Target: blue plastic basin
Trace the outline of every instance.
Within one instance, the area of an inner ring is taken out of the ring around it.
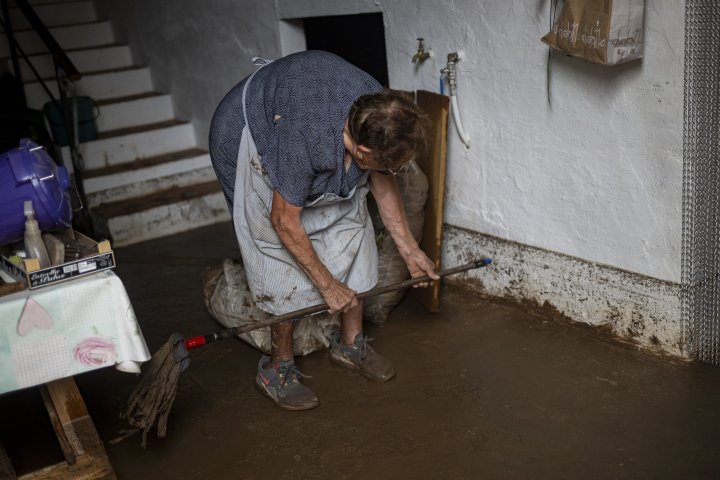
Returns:
[[[42,147],[27,139],[21,139],[19,147],[0,155],[0,246],[24,239],[24,201],[32,200],[36,219],[42,231],[72,227],[72,209],[69,195],[67,191],[70,184],[66,167],[58,166]]]

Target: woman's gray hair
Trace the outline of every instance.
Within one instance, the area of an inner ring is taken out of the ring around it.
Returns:
[[[356,143],[366,147],[372,151],[373,159],[379,164],[387,168],[398,168],[415,153],[423,151],[427,148],[427,132],[429,128],[429,122],[426,116],[415,103],[409,95],[387,89],[381,92],[365,95],[358,98],[351,107],[348,117],[348,125],[350,133]]]

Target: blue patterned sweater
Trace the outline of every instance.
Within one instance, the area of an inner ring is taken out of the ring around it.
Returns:
[[[353,161],[347,173],[343,166],[344,155],[343,128],[353,102],[360,96],[382,90],[381,85],[368,74],[332,53],[320,51],[305,51],[281,58],[260,69],[253,78],[247,92],[246,101],[249,128],[262,159],[263,166],[274,188],[292,205],[301,206],[325,193],[347,196],[363,173]],[[210,130],[210,151],[213,165],[232,212],[237,156],[241,133],[245,125],[241,101],[245,78],[225,96],[214,114]],[[275,121],[276,114],[282,118]]]

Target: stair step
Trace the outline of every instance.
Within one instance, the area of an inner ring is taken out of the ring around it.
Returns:
[[[212,181],[179,188],[172,188],[144,196],[118,202],[100,205],[92,210],[98,230],[111,237],[113,245],[117,247],[161,237],[228,220],[230,219],[229,211],[220,187],[217,181]]]
[[[96,103],[101,106],[115,103],[119,103],[157,96],[164,95],[159,92],[152,91],[148,92],[145,92],[133,95],[103,99],[96,100]]]
[[[178,121],[171,121],[102,133],[102,138],[92,141],[81,143],[78,148],[85,161],[85,168],[89,170],[111,166],[133,161],[144,158],[166,154],[174,151],[190,149],[196,146],[195,134],[192,124]],[[69,147],[63,147],[61,151],[63,160],[66,166],[70,163]]]
[[[198,165],[193,165],[186,171],[181,171],[174,173],[170,173],[162,171],[153,171],[148,174],[153,176],[146,176],[142,174],[137,174],[140,180],[113,187],[104,188],[100,190],[87,193],[86,198],[91,208],[102,204],[106,204],[138,197],[171,188],[182,188],[199,183],[216,181],[214,169],[210,166],[202,168],[194,168]],[[120,175],[120,180],[132,180],[132,175],[124,176]],[[97,186],[92,179],[84,184],[90,187]],[[115,182],[119,181],[113,178],[108,180]],[[179,165],[173,165],[173,169],[177,169]],[[210,157],[206,157],[208,164]]]
[[[99,115],[96,121],[98,131],[103,135],[110,131],[121,129],[137,125],[155,124],[168,121],[174,118],[174,109],[171,95],[154,94],[150,95],[143,95],[136,98],[120,102],[116,102],[99,104]]]
[[[164,121],[145,125],[136,125],[104,132],[98,134],[97,140],[110,139],[114,137],[125,136],[131,135],[136,133],[140,133],[186,124],[188,123],[174,119]]]
[[[119,165],[92,170],[84,171],[84,186],[91,207],[102,203],[114,202],[152,193],[174,187],[180,187],[215,180],[215,176],[208,153],[200,149],[189,149],[184,151],[140,160]]]
[[[95,46],[105,46],[114,44],[114,36],[110,22],[105,21],[48,28],[50,32],[62,48],[67,51]],[[30,29],[13,34],[26,55],[42,53],[47,53],[47,49],[36,33]],[[9,58],[10,54],[6,36],[2,35],[0,39],[0,58]]]
[[[97,100],[137,94],[154,90],[150,70],[146,67],[133,68],[119,69],[108,72],[83,75],[80,81],[76,82],[76,86],[78,95],[87,95]],[[50,99],[39,81],[25,84],[25,91],[29,108],[40,109]],[[58,91],[56,82],[45,82],[49,89],[57,98]]]
[[[80,23],[92,22],[97,19],[93,2],[91,1],[75,1],[73,2],[41,4],[32,5],[35,12],[45,25],[49,27]],[[16,7],[12,7],[8,9],[13,31],[31,28],[29,23],[20,9]]]
[[[120,174],[130,171],[149,168],[164,164],[201,156],[209,154],[205,150],[197,148],[192,148],[186,150],[173,152],[162,155],[140,159],[133,161],[111,166],[93,169],[84,171],[83,176],[85,180],[92,178]]]
[[[95,73],[102,71],[125,69],[132,66],[132,55],[128,45],[112,45],[79,49],[67,51],[68,56],[81,74]],[[28,56],[30,61],[43,79],[55,79],[55,69],[52,55],[46,53]],[[20,57],[21,78],[27,83],[37,80],[29,65],[24,59]],[[12,69],[12,61],[8,58],[8,67]]]
[[[126,215],[130,215],[150,209],[174,204],[176,202],[189,200],[213,193],[221,192],[221,187],[217,181],[211,181],[184,188],[172,188],[151,194],[122,201],[99,205],[92,212],[106,218],[111,218]]]
[[[57,4],[72,3],[78,0],[28,0],[28,1],[32,6],[48,4]],[[12,6],[16,5],[16,4],[13,0],[9,0],[9,5]]]

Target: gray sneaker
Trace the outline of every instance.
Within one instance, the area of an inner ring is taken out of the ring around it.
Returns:
[[[345,345],[340,340],[340,332],[336,332],[332,339],[330,353],[330,360],[334,363],[351,369],[375,381],[384,382],[393,378],[396,373],[392,363],[377,353],[368,343],[370,339],[360,334],[355,337],[353,345]]]
[[[258,364],[256,383],[258,390],[274,402],[278,407],[288,410],[307,410],[319,406],[319,401],[314,392],[300,382],[299,377],[305,378],[309,377],[302,374],[292,361],[280,362],[277,369],[268,366],[271,360],[269,356],[262,356]]]

